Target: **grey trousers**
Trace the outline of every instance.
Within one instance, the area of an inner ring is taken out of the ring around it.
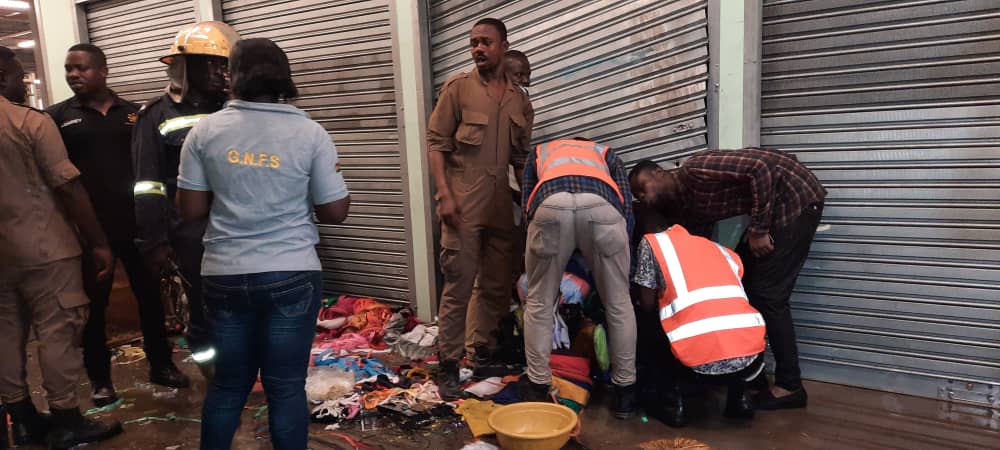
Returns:
[[[565,192],[551,195],[538,207],[528,226],[526,261],[528,291],[525,303],[525,344],[528,377],[535,384],[551,384],[550,362],[555,302],[559,299],[559,284],[566,266],[574,250],[579,249],[593,272],[598,291],[605,307],[609,330],[609,348],[613,369],[612,381],[615,385],[626,386],[635,383],[636,321],[629,293],[629,272],[630,250],[625,219],[618,210],[603,198],[594,194]]]

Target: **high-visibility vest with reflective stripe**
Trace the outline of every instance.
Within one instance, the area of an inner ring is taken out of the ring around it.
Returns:
[[[545,182],[558,178],[568,176],[582,176],[594,178],[604,182],[611,187],[618,196],[620,201],[624,204],[625,200],[617,184],[611,176],[606,157],[609,147],[592,142],[573,140],[557,140],[536,146],[536,165],[538,176],[538,181],[529,196],[528,203],[524,208],[529,209],[538,190]]]
[[[738,256],[731,250],[704,238],[690,235],[683,227],[676,225],[666,231],[644,236],[652,249],[666,285],[659,299],[661,324],[670,342],[672,351],[682,364],[691,367],[732,358],[760,354],[765,348],[765,323],[759,312],[750,305],[741,283],[743,268]]]

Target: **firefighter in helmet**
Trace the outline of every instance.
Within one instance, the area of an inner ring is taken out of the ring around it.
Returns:
[[[136,178],[134,193],[139,247],[150,270],[159,276],[178,269],[183,280],[190,309],[190,323],[187,337],[194,359],[206,375],[210,376],[215,351],[210,340],[210,328],[203,308],[200,269],[203,250],[202,239],[206,226],[206,222],[183,222],[175,211],[175,200],[180,153],[187,134],[200,119],[221,109],[228,96],[228,75],[226,71],[230,49],[240,37],[228,24],[216,21],[203,21],[179,30],[169,54],[160,59],[167,67],[169,82],[164,93],[148,101],[139,112],[132,139],[132,154]]]

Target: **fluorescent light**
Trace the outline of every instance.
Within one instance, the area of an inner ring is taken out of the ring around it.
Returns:
[[[17,47],[25,49],[29,48],[33,48],[35,45],[35,41],[31,40],[26,40],[28,41],[22,41],[17,44]]]
[[[7,9],[26,10],[30,9],[30,5],[28,2],[20,0],[0,0],[0,9]]]

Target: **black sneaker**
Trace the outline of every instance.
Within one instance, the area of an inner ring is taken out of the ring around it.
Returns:
[[[11,418],[11,432],[13,441],[16,446],[35,444],[44,444],[46,435],[49,428],[49,421],[37,411],[30,398],[18,402],[5,405]]]
[[[173,388],[187,388],[190,384],[189,378],[178,370],[176,366],[171,362],[161,364],[150,368],[150,382],[156,384]]]
[[[462,387],[459,380],[460,379],[458,363],[455,361],[443,361],[439,364],[437,380],[439,392],[443,400],[448,401],[460,400],[463,396]]]
[[[115,403],[119,399],[113,386],[109,384],[105,385],[98,385],[92,394],[92,400],[95,406],[102,407]]]
[[[61,410],[52,408],[52,425],[47,437],[48,445],[54,449],[69,449],[78,445],[106,440],[123,432],[122,424],[116,421],[108,424],[91,420],[81,415],[79,409],[73,409]]]
[[[616,394],[614,413],[615,417],[622,420],[631,418],[634,415],[637,408],[636,384],[625,386],[621,386],[615,385],[614,389]]]

